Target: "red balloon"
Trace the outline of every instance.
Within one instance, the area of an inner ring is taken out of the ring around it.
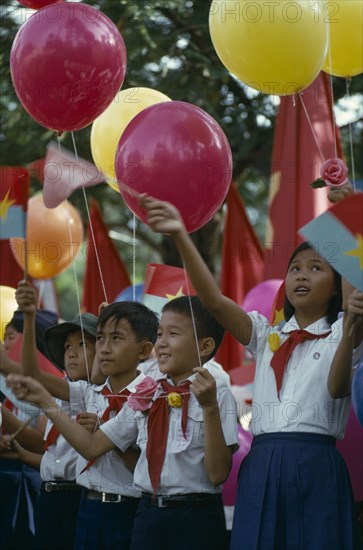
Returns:
[[[123,39],[113,22],[104,14],[91,6],[74,2],[67,2],[48,6],[33,14],[18,31],[12,46],[10,57],[10,69],[15,90],[20,101],[29,114],[38,122],[45,127],[59,132],[77,130],[87,126],[104,111],[117,94],[123,82],[126,70],[126,51]]]
[[[65,1],[63,0],[18,0],[23,6],[36,10],[40,9],[49,5],[59,3]]]
[[[232,156],[230,146],[224,133],[216,121],[203,110],[191,104],[178,101],[172,101],[153,105],[143,110],[131,120],[120,139],[115,155],[115,171],[117,179],[139,193],[145,192],[158,199],[169,201],[179,209],[189,232],[195,231],[207,223],[219,209],[225,198],[231,182],[232,170]],[[120,185],[120,192],[128,206],[141,221],[146,222],[146,212],[138,205],[138,199],[129,193]]]

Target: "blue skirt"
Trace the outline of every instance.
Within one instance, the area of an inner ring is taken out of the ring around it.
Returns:
[[[241,465],[238,481],[238,487],[231,540],[231,550],[327,550],[353,550],[361,548],[357,518],[348,471],[342,457],[335,447],[335,438],[318,434],[298,433],[273,433],[259,435],[254,438],[250,452]]]

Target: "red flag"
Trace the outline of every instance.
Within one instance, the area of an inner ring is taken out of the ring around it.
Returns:
[[[309,184],[319,177],[319,170],[324,160],[334,157],[342,157],[339,129],[336,127],[333,116],[330,83],[328,75],[322,72],[312,84],[297,96],[282,97],[276,121],[270,190],[268,223],[266,235],[265,278],[284,278],[291,253],[301,241],[298,235],[298,229],[323,212],[330,206],[327,197],[327,188],[312,189]]]
[[[271,309],[270,319],[269,320],[271,325],[276,326],[285,321],[284,314],[285,289],[285,282],[283,281],[280,286],[275,297],[274,302]]]
[[[15,259],[10,244],[9,240],[0,240],[0,285],[9,286],[13,288],[17,288],[18,282],[24,278],[24,273]]]
[[[26,168],[30,174],[30,176],[35,178],[36,180],[42,184],[44,179],[45,158],[40,158],[26,165]]]
[[[29,186],[30,180],[28,171],[24,168],[13,166],[0,166],[0,239],[8,239],[14,237],[25,237],[26,227],[26,214],[29,191]]]
[[[225,223],[222,256],[221,281],[221,289],[222,293],[232,299],[240,305],[246,293],[261,281],[263,277],[263,252],[258,238],[250,223],[240,196],[235,186],[232,183],[227,198],[227,214]],[[226,334],[225,338],[216,357],[226,371],[242,366],[243,348],[230,334]]]
[[[112,302],[117,295],[125,288],[131,284],[127,271],[121,259],[116,247],[108,235],[108,231],[102,219],[101,214],[96,202],[93,202],[90,217],[94,236],[95,246],[90,229],[88,235],[87,258],[84,278],[83,305],[84,310],[97,315],[99,305],[104,301]],[[102,273],[102,278],[97,260],[98,256]],[[104,289],[102,284],[103,278]]]
[[[160,313],[162,308],[166,302],[174,298],[187,295],[195,295],[196,293],[189,278],[184,269],[177,267],[154,263],[148,264],[145,277],[143,303],[148,307],[157,313]]]

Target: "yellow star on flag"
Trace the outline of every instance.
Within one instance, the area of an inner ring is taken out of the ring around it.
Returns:
[[[183,286],[182,288],[181,286],[175,295],[165,293],[168,300],[171,300],[179,297],[184,296],[183,290]]]
[[[10,189],[9,189],[6,194],[4,198],[0,203],[0,218],[4,220],[4,221],[7,219],[8,211],[12,204],[13,204],[17,201],[13,200],[9,200],[8,198],[10,193]]]
[[[280,323],[281,322],[285,320],[284,314],[284,310],[283,308],[279,310],[274,311],[276,312],[275,313],[273,324],[275,326],[279,325]]]
[[[357,244],[357,248],[344,252],[344,254],[350,256],[354,256],[358,258],[360,263],[360,268],[362,271],[363,267],[363,238],[362,234],[356,234]]]

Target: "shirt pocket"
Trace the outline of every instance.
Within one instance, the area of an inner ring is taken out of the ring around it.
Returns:
[[[188,428],[190,424],[191,440],[191,445],[204,446],[204,426],[203,411],[201,407],[193,406],[188,408]]]
[[[142,448],[146,447],[147,437],[148,437],[147,430],[147,425],[146,418],[144,413],[140,411],[135,412],[135,416],[137,423],[138,434],[136,444],[141,448]]]

